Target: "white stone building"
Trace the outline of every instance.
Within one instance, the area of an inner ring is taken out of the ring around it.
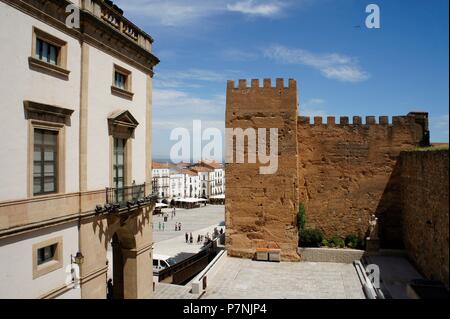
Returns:
[[[167,199],[171,197],[170,190],[170,169],[168,163],[164,163],[152,162],[152,175],[153,191],[157,193],[160,199]]]
[[[170,197],[171,199],[178,198],[185,198],[185,175],[176,169],[172,168],[170,174],[170,191],[169,189]]]
[[[119,298],[148,298],[152,296],[151,251],[151,208],[150,199],[137,208],[129,202],[133,215],[122,225],[113,217],[125,201],[145,198],[151,191],[151,111],[153,66],[160,62],[151,52],[153,39],[124,17],[119,9],[99,0],[0,0],[0,37],[2,44],[0,52],[1,69],[0,76],[1,116],[0,156],[0,298],[107,298],[107,240],[118,238],[113,260],[108,264],[114,267],[115,296]],[[68,27],[65,23],[68,15],[67,5],[75,4],[80,10],[80,29]],[[123,253],[127,253],[127,268],[117,257]],[[129,246],[121,246],[123,235],[128,240]],[[140,234],[132,230],[139,225],[143,225]],[[150,219],[148,225],[139,222]]]

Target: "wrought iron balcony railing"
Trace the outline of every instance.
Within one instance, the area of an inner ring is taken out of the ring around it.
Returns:
[[[99,205],[95,208],[97,213],[107,212],[112,213],[127,208],[128,210],[137,208],[156,203],[158,196],[157,192],[146,196],[146,184],[140,185],[135,185],[119,188],[106,188],[106,203],[103,207]]]

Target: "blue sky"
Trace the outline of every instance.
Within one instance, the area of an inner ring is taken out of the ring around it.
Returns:
[[[155,158],[167,158],[174,141],[169,140],[171,129],[177,127],[191,128],[193,119],[202,119],[204,127],[211,126],[223,129],[224,124],[226,80],[245,78],[293,78],[298,81],[300,100],[300,113],[304,115],[362,116],[371,115],[403,115],[417,110],[430,112],[431,141],[448,142],[449,130],[448,0],[260,0],[119,0],[115,0],[127,17],[155,38],[154,52],[162,61],[157,67],[154,79],[153,141]],[[366,5],[376,3],[381,9],[381,29],[366,29]]]

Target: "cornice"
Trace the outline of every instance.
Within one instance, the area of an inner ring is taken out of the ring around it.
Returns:
[[[82,42],[84,41],[108,53],[117,57],[153,77],[153,67],[157,65],[160,61],[158,58],[127,35],[114,28],[104,21],[87,10],[80,8],[80,29],[68,28],[65,23],[67,15],[66,11],[66,7],[73,3],[67,0],[0,0],[5,3],[28,15],[33,17],[75,38]],[[145,36],[146,36],[151,43],[153,39],[134,25],[132,26]],[[123,17],[123,21],[130,23],[128,20]]]

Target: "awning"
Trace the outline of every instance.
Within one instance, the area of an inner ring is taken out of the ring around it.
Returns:
[[[210,196],[210,199],[225,199],[225,195],[223,194],[220,195]]]
[[[206,202],[207,200],[208,199],[191,198],[179,198],[174,200],[176,201],[174,202],[191,203]]]

